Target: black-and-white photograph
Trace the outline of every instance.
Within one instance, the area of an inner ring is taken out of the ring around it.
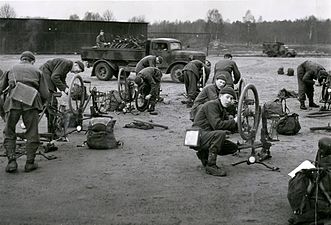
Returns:
[[[108,0],[99,1],[67,0],[7,0],[0,3],[0,225],[295,225],[331,225],[331,0]]]

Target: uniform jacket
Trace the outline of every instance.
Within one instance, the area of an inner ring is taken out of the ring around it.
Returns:
[[[4,91],[9,86],[9,92],[4,103],[3,107],[5,112],[8,112],[12,109],[17,109],[26,110],[35,109],[42,110],[43,106],[43,103],[45,103],[49,96],[49,92],[46,80],[42,75],[40,71],[31,64],[27,62],[22,62],[19,64],[15,65],[7,72],[2,76],[5,76],[1,79],[0,86],[0,92]],[[37,89],[39,93],[36,96],[32,106],[27,105],[12,99],[11,94],[12,89],[15,85],[15,81],[20,82]]]
[[[228,59],[222,59],[215,64],[214,71],[214,77],[219,74],[224,74],[226,77],[226,81],[227,85],[233,86],[233,84],[237,84],[239,81],[241,77],[241,74],[238,68],[236,63],[232,60]],[[232,77],[232,73],[233,73],[234,79],[233,81]]]
[[[184,66],[183,71],[183,72],[186,71],[190,71],[194,73],[194,74],[197,78],[197,80],[199,80],[201,76],[202,72],[201,74],[200,72],[205,65],[204,63],[203,63],[199,60],[193,60],[191,61]]]
[[[199,127],[203,130],[206,131],[223,130],[236,131],[237,127],[237,124],[234,119],[229,119],[229,115],[225,108],[222,105],[219,99],[215,99],[217,100],[212,100],[205,103],[203,105],[194,118],[193,127]]]
[[[61,58],[54,58],[56,59],[49,60],[39,68],[42,72],[47,82],[49,89],[52,92],[56,92],[58,88],[61,91],[63,91],[68,87],[66,83],[66,79],[67,75],[71,70],[73,66],[73,62],[69,60]]]
[[[146,56],[139,61],[136,66],[135,71],[137,73],[138,73],[143,69],[149,67],[156,67],[156,56],[152,55],[147,55],[149,56]]]
[[[104,35],[99,34],[96,38],[96,42],[97,46],[101,47],[101,45],[102,47],[105,42],[105,38]]]
[[[300,79],[307,84],[313,85],[315,83],[314,80],[318,79],[318,75],[320,70],[325,70],[325,68],[319,64],[311,61],[309,59],[298,66],[297,71],[297,75],[299,80]]]
[[[162,73],[158,68],[154,67],[149,67],[142,69],[138,74],[137,76],[140,76],[146,84],[150,86],[151,89],[150,92],[152,95],[156,95],[158,88],[159,85],[161,81],[162,75]]]
[[[218,96],[220,91],[215,84],[209,84],[203,88],[194,101],[194,103],[192,107],[191,112],[192,118],[195,116],[198,110],[202,105],[203,104],[208,101],[218,99]]]

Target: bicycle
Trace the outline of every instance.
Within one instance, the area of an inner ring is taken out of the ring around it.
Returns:
[[[83,80],[79,74],[76,74],[72,80],[69,89],[68,97],[69,99],[69,108],[72,113],[77,117],[77,124],[82,125],[83,116],[94,117],[111,117],[109,116],[105,116],[110,105],[111,98],[110,96],[110,92],[102,92],[98,91],[96,87],[91,88],[91,81]],[[85,111],[91,100],[92,98],[92,104],[90,107],[90,114],[84,114]],[[86,88],[85,84],[89,84],[89,89]]]

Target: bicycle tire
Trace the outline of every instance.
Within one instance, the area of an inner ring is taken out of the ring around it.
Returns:
[[[118,86],[118,90],[120,98],[124,101],[127,102],[127,98],[128,86],[127,77],[123,68],[122,67],[119,71],[117,79]]]
[[[143,85],[139,87],[136,95],[135,102],[136,107],[138,111],[143,112],[148,108],[150,101],[151,100],[146,100],[145,98],[145,94],[143,92],[144,87]]]
[[[82,114],[84,110],[85,100],[86,102],[85,93],[86,88],[85,86],[82,77],[78,74],[76,74],[73,78],[70,85],[69,90],[69,95],[68,93],[69,101],[69,108],[72,113],[76,115],[78,114]],[[81,95],[77,98],[75,95],[74,97],[75,91],[75,87],[77,90],[77,86],[74,85],[78,85],[80,90],[82,90]]]
[[[110,93],[101,92],[99,91],[95,91],[94,95],[95,95],[93,100],[95,109],[98,113],[104,114],[108,114],[107,113],[110,107],[111,97],[110,98]]]
[[[237,122],[238,126],[238,130],[241,137],[245,140],[251,140],[252,138],[256,139],[251,135],[255,134],[256,135],[259,124],[260,116],[260,111],[259,100],[257,91],[256,87],[252,84],[247,84],[244,88],[240,96],[238,107],[238,118]],[[253,105],[248,103],[251,102],[252,104],[252,99],[248,99],[248,92],[251,90],[254,96],[253,102],[254,106],[254,111],[249,111],[248,105]],[[252,117],[253,120],[251,125],[250,122],[249,117]],[[244,127],[244,122],[247,123]]]

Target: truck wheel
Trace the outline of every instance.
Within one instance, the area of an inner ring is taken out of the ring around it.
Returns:
[[[173,66],[170,72],[172,74],[170,74],[173,81],[180,83],[183,83],[183,80],[181,79],[182,75],[182,71],[184,67],[184,65],[182,64],[178,64],[174,66]]]
[[[111,79],[113,75],[113,71],[110,66],[106,63],[105,62],[101,62],[97,64],[95,68],[95,73],[97,77],[99,80],[103,80],[106,81]]]

